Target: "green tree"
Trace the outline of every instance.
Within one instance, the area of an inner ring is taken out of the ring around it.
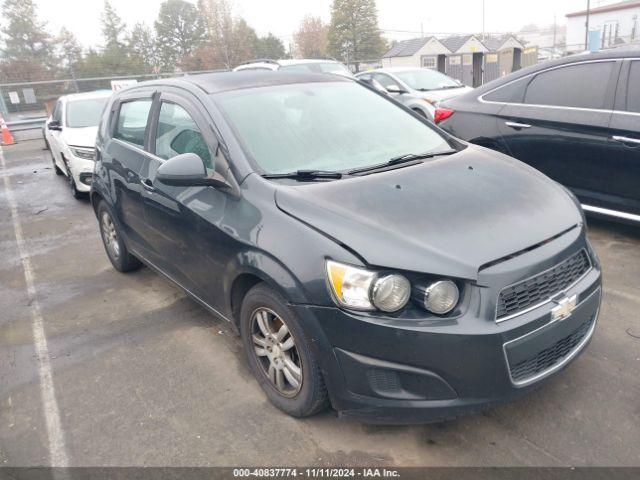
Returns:
[[[126,43],[132,66],[135,71],[141,73],[152,73],[159,68],[158,47],[159,44],[154,37],[151,29],[145,23],[136,23],[127,37]]]
[[[123,40],[126,29],[126,25],[114,8],[109,0],[105,0],[104,5],[104,9],[101,16],[101,23],[103,36],[105,40],[105,50],[124,51],[125,47]]]
[[[303,58],[323,58],[327,56],[327,33],[328,29],[320,17],[315,17],[307,14],[302,21],[298,29],[294,34],[294,39],[298,55]]]
[[[258,38],[255,47],[255,57],[260,58],[280,59],[285,57],[285,48],[283,42],[277,37],[271,33],[268,33],[268,35],[263,37]]]
[[[357,70],[359,62],[377,59],[384,53],[384,43],[378,27],[377,12],[375,0],[334,0],[331,9],[331,21],[328,34],[328,48],[331,55],[348,63],[354,63]]]
[[[102,31],[105,43],[103,48],[97,58],[92,58],[92,63],[88,65],[95,70],[88,74],[97,76],[108,75],[108,76],[119,75],[127,75],[135,72],[125,41],[126,29],[126,25],[114,8],[109,0],[105,0],[104,5],[104,9],[101,16]]]
[[[162,66],[170,70],[182,65],[184,59],[192,54],[198,47],[204,38],[204,27],[202,19],[195,5],[184,0],[167,0],[161,4],[159,14],[155,24],[156,37],[159,48]]]
[[[56,39],[56,43],[60,52],[59,56],[63,62],[67,67],[72,68],[78,64],[82,59],[82,48],[78,42],[74,34],[64,27],[62,27],[59,34]]]
[[[37,15],[35,2],[31,0],[5,0],[2,5],[3,19],[3,25],[0,29],[4,42],[2,63],[0,65],[0,75],[5,79],[10,79],[14,81],[31,81],[49,78],[53,75],[56,63],[52,38],[46,30],[46,23],[39,20]]]

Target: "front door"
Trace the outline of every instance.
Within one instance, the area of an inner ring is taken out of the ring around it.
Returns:
[[[65,162],[62,160],[60,143],[60,136],[63,132],[60,130],[48,129],[48,126],[46,126],[48,134],[49,147],[51,151],[51,154],[55,162],[62,168],[66,168]],[[51,118],[51,123],[57,123],[61,129],[63,116],[62,113],[62,102],[58,99],[54,108]]]
[[[544,71],[521,83],[522,90],[515,99],[505,105],[498,115],[499,129],[512,156],[532,166],[553,179],[571,188],[583,201],[594,192],[601,192],[605,187],[604,179],[610,176],[606,160],[609,154],[608,126],[611,117],[613,101],[619,68],[619,63],[612,61],[600,62],[591,62],[560,67]]]

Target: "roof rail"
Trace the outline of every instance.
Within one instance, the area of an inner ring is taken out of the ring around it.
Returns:
[[[255,59],[242,62],[238,65],[245,65],[255,63],[265,63],[278,64],[278,61],[273,59],[265,58],[257,58],[259,59]]]

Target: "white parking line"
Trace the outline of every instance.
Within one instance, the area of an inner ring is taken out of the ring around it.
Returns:
[[[11,188],[11,184],[2,150],[0,146],[0,165],[2,169],[5,189],[8,203],[11,214],[16,241],[23,269],[31,313],[33,338],[37,356],[43,409],[46,423],[50,461],[50,466],[63,467],[68,466],[68,459],[65,447],[64,436],[61,425],[59,409],[56,399],[49,354],[41,310],[37,297],[32,266],[24,241],[23,232],[15,199]]]

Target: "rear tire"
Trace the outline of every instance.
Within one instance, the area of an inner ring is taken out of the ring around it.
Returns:
[[[250,368],[267,397],[277,408],[294,417],[306,417],[317,413],[328,406],[328,393],[317,361],[305,337],[298,318],[281,295],[263,283],[259,283],[250,290],[243,299],[241,310],[240,328],[244,348]]]
[[[102,241],[109,259],[115,269],[123,273],[136,270],[140,268],[142,264],[138,259],[131,255],[125,245],[111,210],[105,202],[101,201],[98,206],[97,212],[99,225]]]

